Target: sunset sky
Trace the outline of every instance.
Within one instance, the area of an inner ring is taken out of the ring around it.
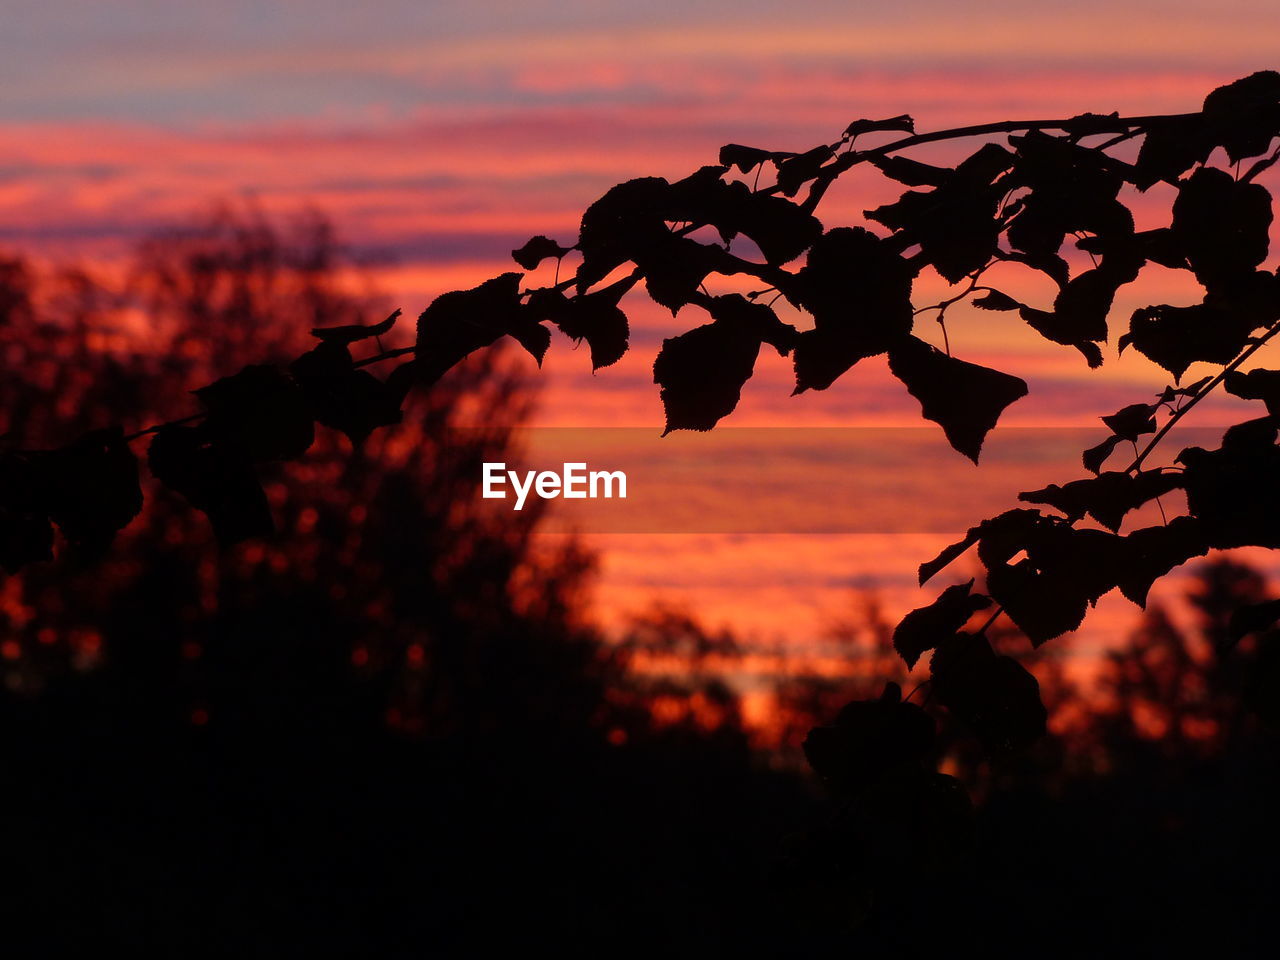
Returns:
[[[0,245],[50,261],[87,260],[111,269],[139,238],[229,199],[247,198],[283,216],[313,207],[325,212],[392,301],[414,316],[436,295],[514,268],[507,253],[536,232],[572,242],[581,210],[614,183],[639,175],[682,176],[713,159],[724,142],[800,150],[834,139],[852,119],[911,113],[921,131],[989,120],[1069,116],[1083,111],[1146,114],[1195,110],[1210,89],[1256,70],[1276,67],[1280,7],[1269,0],[959,4],[948,2],[593,2],[244,2],[0,0]],[[913,567],[947,538],[911,522],[911,501],[888,490],[884,508],[902,518],[894,533],[774,536],[719,532],[691,538],[615,532],[594,539],[605,550],[598,599],[608,617],[658,596],[692,604],[715,621],[802,640],[843,607],[850,585],[874,587],[895,612],[920,598],[909,588]],[[1009,424],[1077,427],[1160,389],[1168,377],[1132,352],[1091,373],[1074,350],[1048,345],[1005,316],[956,311],[950,335],[959,355],[1025,376],[1033,392],[1008,413]],[[636,302],[632,356],[592,378],[586,356],[558,338],[548,358],[538,424],[652,428],[656,444],[662,416],[650,365],[661,339],[701,322]],[[827,393],[791,399],[788,363],[764,357],[729,427],[895,425],[918,422],[918,408],[878,361],[865,362]],[[856,176],[830,196],[819,213],[828,224],[849,223],[893,192]],[[1114,318],[1150,301],[1186,302],[1188,282],[1163,270],[1122,293]],[[1138,204],[1138,216],[1166,217],[1168,195],[1157,190]],[[1201,424],[1223,423],[1227,405],[1205,404]]]

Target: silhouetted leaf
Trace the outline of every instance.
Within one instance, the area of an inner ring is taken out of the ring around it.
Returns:
[[[1272,417],[1234,427],[1227,432],[1219,449],[1210,451],[1197,447],[1184,449],[1176,459],[1185,466],[1184,477],[1189,513],[1202,521],[1210,545],[1221,550],[1241,546],[1280,548],[1280,512],[1275,509],[1276,490],[1280,490],[1280,448],[1276,444],[1276,423]]]
[[[1122,442],[1120,437],[1112,435],[1094,447],[1085,450],[1082,456],[1082,460],[1084,467],[1095,474],[1099,474],[1102,466],[1120,442]]]
[[[207,411],[205,424],[211,436],[223,447],[239,450],[251,463],[299,457],[309,448],[314,438],[313,419],[305,397],[297,383],[283,370],[272,366],[250,365],[234,375],[222,378],[210,385],[193,391]]]
[[[1280,371],[1256,368],[1244,373],[1237,370],[1228,372],[1223,381],[1223,387],[1229,393],[1245,399],[1262,400],[1269,414],[1274,417],[1280,417]]]
[[[401,310],[397,309],[385,319],[375,324],[365,325],[351,325],[323,328],[315,328],[311,329],[311,335],[325,342],[332,342],[342,344],[347,344],[370,338],[375,338],[385,334],[391,330],[401,314]]]
[[[908,337],[890,350],[890,367],[893,373],[921,403],[923,416],[941,425],[952,447],[977,462],[986,435],[995,425],[1000,415],[1008,405],[1027,394],[1027,384],[1019,378],[951,357],[914,337]]]
[[[804,183],[814,179],[819,173],[823,165],[835,155],[828,145],[821,145],[803,153],[777,162],[777,185],[786,196],[794,197]]]
[[[32,455],[31,462],[42,488],[41,496],[48,509],[49,516],[70,542],[96,550],[104,548],[140,511],[142,503],[137,464],[120,427],[90,431],[70,444],[57,450]]]
[[[677,429],[708,430],[737,406],[743,384],[751,377],[761,343],[760,338],[737,323],[717,320],[676,337],[665,339],[654,365],[654,380],[661,388],[661,398],[666,414],[666,424],[663,435]]]
[[[1213,142],[1224,147],[1232,163],[1266,152],[1275,136],[1280,135],[1280,73],[1269,70],[1257,72],[1216,89],[1205,98],[1202,108],[1209,134]]]
[[[313,418],[323,424],[346,434],[354,446],[360,446],[375,428],[400,423],[402,397],[369,372],[355,368],[348,349],[340,343],[326,342],[299,357],[290,367],[290,371],[303,393]]]
[[[1229,364],[1244,347],[1256,324],[1252,318],[1207,301],[1201,304],[1185,307],[1158,305],[1137,310],[1131,317],[1129,332],[1118,339],[1120,352],[1130,345],[1179,379],[1193,362],[1200,361],[1222,364]]]
[[[933,560],[922,563],[918,569],[918,582],[922,586],[938,572],[943,569],[978,542],[980,531],[979,527],[974,527],[969,530],[963,539],[947,546]]]
[[[1181,486],[1181,476],[1176,472],[1150,470],[1133,475],[1123,472],[1106,472],[1096,477],[1075,481],[1062,486],[1054,484],[1042,489],[1019,494],[1019,499],[1025,502],[1050,505],[1061,511],[1073,522],[1087,515],[1111,531],[1117,531],[1125,515],[1130,511]]]
[[[1123,181],[1116,162],[1103,153],[1074,143],[1069,137],[1054,137],[1033,130],[1022,137],[1009,137],[1017,152],[1017,162],[1009,183],[1030,188],[1030,193],[1023,197],[1020,211],[1009,226],[1007,238],[1012,247],[1035,257],[1048,257],[1057,253],[1066,234],[1081,231],[1106,236],[1131,236],[1134,231],[1132,213],[1116,198]]]
[[[1159,406],[1152,404],[1131,404],[1111,415],[1102,417],[1102,421],[1120,440],[1135,441],[1141,436],[1155,431],[1157,427],[1154,415]]]
[[[822,226],[818,219],[792,202],[779,197],[756,193],[740,193],[722,216],[712,222],[718,227],[734,229],[750,238],[759,248],[767,263],[775,265],[786,263],[796,258],[813,244],[822,233]],[[741,191],[745,191],[745,185],[737,184]]]
[[[1214,146],[1204,117],[1198,116],[1173,117],[1150,122],[1129,178],[1139,189],[1145,191],[1160,180],[1174,183],[1189,167],[1206,162]]]
[[[1095,343],[1106,341],[1108,334],[1107,320],[1118,287],[1136,278],[1138,271],[1137,263],[1105,259],[1102,264],[1071,279],[1058,293],[1051,313],[1024,306],[1020,310],[1021,318],[1040,334],[1053,342],[1076,347],[1086,356],[1091,367],[1097,366],[1101,358]]]
[[[931,662],[933,695],[962,723],[970,729],[989,752],[1016,751],[1030,746],[1045,733],[1047,718],[1036,679],[1012,658],[995,654],[985,636],[959,633],[937,648]]]
[[[1209,548],[1204,524],[1195,517],[1174,517],[1168,524],[1135,530],[1123,538],[1122,556],[1123,561],[1119,586],[1124,596],[1139,606],[1145,606],[1148,593],[1154,581],[1188,560],[1206,554]]]
[[[991,180],[1011,164],[1012,156],[997,145],[989,144],[957,167],[943,183],[931,192],[908,191],[895,202],[864,213],[866,217],[901,233],[907,240],[920,244],[923,255],[948,282],[955,283],[984,266],[995,252],[1001,225],[996,218],[997,204],[1004,190],[993,185]]]
[[[873,120],[861,119],[853,121],[844,132],[844,138],[852,138],[867,133],[875,132],[896,131],[908,133],[915,133],[913,118],[908,115],[900,115],[892,118],[880,120]]]
[[[990,597],[971,593],[974,582],[972,578],[969,582],[949,587],[930,605],[910,611],[900,622],[893,633],[893,645],[911,669],[923,653],[960,631],[976,611],[990,607]]]
[[[266,497],[250,463],[239,449],[228,448],[220,444],[204,425],[198,427],[166,426],[157,432],[150,445],[148,455],[149,466],[154,476],[208,516],[215,535],[221,544],[228,545],[274,532],[274,526]]]
[[[1088,608],[1089,599],[1082,587],[1068,575],[1040,570],[1028,559],[1012,565],[1004,564],[988,570],[987,590],[1003,607],[1010,618],[1035,646],[1079,628]]]
[[[513,260],[524,269],[530,271],[534,270],[546,259],[560,259],[573,248],[563,247],[555,241],[543,235],[537,235],[528,240],[522,247],[512,251]]]
[[[972,300],[972,305],[981,309],[992,311],[1009,311],[1019,309],[1022,305],[1011,297],[997,290],[990,290],[983,296]]]
[[[536,315],[521,302],[519,288],[522,274],[510,272],[486,281],[473,289],[445,293],[435,299],[418,318],[415,352],[420,379],[432,383],[473,351],[492,344],[505,334],[512,336],[540,363],[550,341],[550,332],[538,322]]]
[[[832,725],[811,729],[802,746],[808,763],[819,776],[842,795],[854,793],[892,773],[913,765],[917,770],[933,747],[935,732],[934,720],[918,706],[901,701],[901,691],[896,683],[888,683],[880,699],[853,701],[842,708]]]
[[[1168,385],[1159,395],[1159,402],[1170,403],[1179,397],[1194,397],[1215,378],[1207,376],[1190,384],[1179,387]]]
[[[629,326],[626,315],[619,307],[620,300],[635,284],[639,278],[638,274],[632,274],[607,287],[571,298],[556,290],[539,291],[530,298],[529,305],[537,317],[550,319],[567,336],[576,341],[585,340],[589,346],[593,371],[611,365],[621,358],[628,348]]]
[[[1227,172],[1212,168],[1200,168],[1181,185],[1173,206],[1172,233],[1183,250],[1197,278],[1211,290],[1247,278],[1266,257],[1272,219],[1271,198],[1266,189],[1259,184],[1238,182]]]
[[[781,321],[772,308],[764,304],[750,301],[738,294],[731,294],[707,299],[702,303],[717,321],[723,321],[735,329],[741,330],[771,346],[783,357],[790,352],[799,334],[794,327]]]
[[[941,186],[955,175],[950,168],[939,167],[901,156],[893,156],[871,156],[868,160],[888,177],[907,186]]]
[[[826,232],[811,248],[806,265],[783,292],[814,316],[815,328],[798,335],[794,356],[797,394],[809,389],[826,389],[858,360],[884,352],[910,334],[913,318],[910,296],[914,273],[911,267],[891,246],[862,228],[839,228]]]
[[[686,237],[670,235],[636,256],[635,262],[643,273],[648,294],[657,303],[668,308],[674,315],[697,296],[699,289],[707,275],[718,270],[724,262],[725,250],[712,244],[704,244]]]
[[[986,538],[981,551],[984,564],[988,566],[1004,562],[1022,547],[1017,544],[1046,519],[1037,511],[1025,509],[1014,509],[984,521],[968,530],[963,539],[946,547],[933,560],[923,563],[919,568],[919,582],[921,586],[975,544]]]
[[[772,151],[736,144],[729,144],[721,147],[719,154],[719,160],[722,165],[735,167],[741,172],[745,174],[767,161],[779,161],[795,155],[793,153]]]
[[[612,188],[583,213],[577,247],[582,253],[583,261],[577,272],[577,289],[581,292],[608,276],[614,269],[670,236],[663,214],[671,200],[670,184],[665,179],[652,177],[629,180]]]

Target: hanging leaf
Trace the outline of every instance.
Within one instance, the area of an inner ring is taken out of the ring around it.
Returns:
[[[921,403],[923,416],[941,425],[952,447],[977,463],[984,440],[1006,407],[1028,393],[1027,384],[1019,378],[951,357],[914,337],[907,337],[890,351],[890,370]]]
[[[827,232],[811,248],[806,265],[783,292],[814,316],[815,328],[798,335],[794,355],[797,394],[809,389],[825,389],[859,360],[882,353],[909,335],[914,320],[910,295],[914,270],[891,246],[863,228],[838,228]]]
[[[1120,437],[1112,435],[1096,446],[1085,450],[1082,456],[1082,462],[1086,469],[1095,474],[1099,474],[1102,466],[1121,441]]]
[[[387,334],[394,326],[401,314],[401,310],[397,309],[384,320],[372,325],[350,325],[311,329],[311,335],[325,342],[347,344]]]
[[[705,244],[688,238],[667,234],[665,238],[636,255],[635,262],[644,275],[647,293],[655,302],[668,308],[674,316],[680,309],[694,300],[707,275],[722,268],[726,254],[724,249],[712,244]]]
[[[290,367],[290,372],[300,387],[309,409],[310,416],[320,423],[346,434],[354,446],[359,447],[375,428],[400,423],[402,396],[367,371],[355,368],[349,351],[344,345],[334,342],[325,342],[297,359]]]
[[[522,247],[512,251],[513,260],[525,270],[530,271],[535,270],[545,259],[554,259],[559,260],[573,248],[563,247],[555,241],[543,235],[539,235],[530,239]]]
[[[1005,190],[994,185],[992,180],[1011,165],[1012,155],[997,145],[989,144],[958,166],[936,189],[927,192],[908,191],[895,202],[864,213],[866,217],[901,233],[905,240],[920,244],[922,255],[948,282],[955,283],[986,265],[996,251],[1001,225],[996,216],[998,203]],[[916,176],[927,176],[927,171],[915,169]]]
[[[649,177],[630,180],[613,187],[583,213],[577,247],[584,258],[577,272],[577,289],[582,292],[606,277],[615,269],[670,236],[663,215],[671,200],[671,186],[666,179]]]
[[[432,383],[473,351],[491,345],[506,333],[516,340],[540,363],[550,343],[550,333],[520,299],[521,274],[510,271],[468,290],[445,293],[435,299],[419,317],[415,350],[419,376],[427,383]]]
[[[1273,138],[1280,134],[1280,74],[1273,70],[1257,72],[1214,90],[1205,99],[1202,108],[1209,136],[1213,142],[1224,147],[1232,164],[1263,153],[1269,148]]]
[[[284,371],[272,366],[250,365],[234,375],[222,378],[210,385],[193,391],[207,411],[205,424],[210,434],[222,446],[237,450],[251,462],[294,459],[306,452],[314,438],[313,419],[305,397],[297,383]]]
[[[1247,280],[1267,256],[1272,215],[1270,193],[1259,184],[1240,182],[1224,171],[1203,166],[1181,184],[1173,206],[1172,234],[1184,252],[1198,280],[1212,291]]]
[[[740,398],[741,388],[751,376],[761,343],[759,337],[735,323],[717,320],[676,337],[665,339],[654,365],[654,380],[661,388],[661,398],[666,414],[665,435],[676,429],[704,431],[712,429],[718,421],[734,410]]]
[[[1088,515],[1109,530],[1117,531],[1125,515],[1150,501],[1181,487],[1182,481],[1180,473],[1151,470],[1132,475],[1125,472],[1106,472],[1096,477],[1075,481],[1062,486],[1054,484],[1042,489],[1018,494],[1021,501],[1037,504],[1047,504],[1063,512],[1069,520],[1076,521]]]
[[[976,611],[986,609],[992,603],[989,597],[971,592],[975,580],[971,579],[966,583],[958,584],[947,588],[932,604],[912,611],[901,620],[893,634],[893,646],[906,662],[909,669],[913,668],[921,655],[961,630]]]
[[[780,320],[770,306],[750,301],[737,293],[708,299],[702,302],[714,318],[748,334],[775,349],[780,356],[785,356],[791,351],[798,337],[798,331],[792,326]]]
[[[630,330],[627,317],[619,306],[620,299],[638,282],[639,274],[634,273],[602,289],[570,298],[557,290],[539,291],[530,298],[529,307],[539,319],[547,318],[567,336],[576,341],[586,341],[589,347],[593,371],[617,362],[627,351]]]
[[[1255,326],[1255,319],[1206,300],[1206,302],[1186,307],[1158,305],[1137,310],[1131,317],[1129,332],[1118,339],[1118,347],[1121,352],[1130,345],[1179,379],[1192,363],[1199,361],[1225,365],[1231,362],[1245,346]]]
[[[954,170],[932,165],[901,156],[893,156],[872,156],[867,159],[889,178],[909,186],[942,186],[954,176]]]
[[[1224,436],[1221,448],[1212,451],[1194,447],[1183,450],[1176,460],[1185,466],[1184,477],[1189,513],[1202,521],[1211,546],[1221,549],[1243,546],[1280,547],[1280,513],[1274,506],[1276,490],[1280,488],[1280,448],[1276,444],[1276,423],[1270,416],[1261,420],[1233,428]]]
[[[1025,749],[1045,734],[1047,719],[1036,679],[1012,658],[995,654],[985,636],[961,633],[950,638],[936,650],[931,662],[932,688],[934,696],[962,723],[971,730],[989,752],[1000,753]]]
[[[1102,422],[1121,440],[1136,441],[1140,436],[1155,432],[1157,428],[1155,416],[1158,406],[1153,404],[1131,404],[1111,415],[1102,417]]]
[[[119,427],[88,432],[66,447],[33,455],[30,462],[42,487],[41,497],[48,509],[49,516],[69,541],[96,551],[104,548],[140,512],[143,501],[136,460]]]
[[[933,719],[919,707],[901,701],[901,689],[896,683],[888,683],[880,699],[852,701],[842,708],[831,725],[816,727],[806,736],[803,748],[808,763],[815,772],[840,794],[852,794],[904,768],[919,768],[934,747],[935,725]]]
[[[1152,584],[1171,570],[1193,558],[1205,555],[1209,549],[1205,525],[1197,518],[1182,516],[1171,519],[1167,524],[1136,530],[1123,538],[1121,574],[1119,584],[1122,594],[1135,604],[1144,607]]]
[[[1037,647],[1050,640],[1079,628],[1087,612],[1089,599],[1081,585],[1068,576],[1039,570],[1029,558],[1012,565],[1000,565],[988,571],[987,589],[1021,631]]]
[[[274,533],[274,526],[267,500],[251,464],[240,449],[224,447],[207,427],[166,426],[155,434],[148,451],[149,466],[155,477],[208,516],[216,537],[223,546]]]
[[[835,155],[828,145],[821,145],[804,153],[777,161],[777,186],[787,197],[794,197],[803,184],[817,177],[825,163]]]
[[[1159,181],[1174,183],[1187,170],[1196,165],[1206,163],[1214,148],[1213,140],[1205,119],[1199,115],[1184,117],[1171,117],[1150,122],[1129,178],[1139,190],[1146,190]]]
[[[1280,417],[1280,371],[1256,368],[1244,373],[1237,370],[1228,372],[1223,381],[1223,387],[1227,392],[1243,399],[1262,400],[1269,414],[1274,417]]]

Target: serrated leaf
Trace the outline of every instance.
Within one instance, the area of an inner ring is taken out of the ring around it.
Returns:
[[[529,305],[537,317],[551,320],[566,336],[576,341],[586,341],[589,347],[593,371],[617,362],[627,351],[630,331],[627,317],[619,305],[620,300],[639,280],[638,274],[632,274],[607,287],[571,298],[566,297],[560,291],[540,291],[531,297]]]
[[[348,436],[354,446],[359,447],[375,428],[400,423],[402,396],[367,371],[356,369],[347,347],[338,343],[323,343],[294,361],[289,370],[303,393],[312,416],[315,420]]]
[[[798,272],[783,292],[814,316],[814,329],[798,334],[793,355],[796,373],[795,393],[826,388],[861,359],[886,352],[910,333],[914,317],[910,297],[914,270],[891,246],[863,228],[838,228],[825,233],[812,247],[805,267]]]
[[[139,482],[137,462],[119,427],[88,432],[67,446],[35,455],[31,461],[43,490],[41,496],[50,517],[69,541],[96,550],[102,550],[141,510],[143,500]]]
[[[989,752],[1002,753],[1024,749],[1044,735],[1048,716],[1040,698],[1038,681],[1012,658],[996,655],[985,636],[960,633],[951,638],[937,649],[931,662],[933,694],[957,719],[971,730]]]
[[[761,343],[760,339],[730,323],[718,320],[665,340],[654,364],[654,380],[661,388],[661,398],[666,414],[666,424],[663,435],[679,429],[707,431],[734,410],[740,398],[741,388],[751,376]]]
[[[971,578],[968,582],[949,587],[931,604],[908,613],[893,631],[893,646],[906,662],[909,669],[913,668],[921,655],[961,630],[975,612],[990,607],[990,597],[971,593],[974,582]]]
[[[221,447],[238,450],[250,462],[294,459],[304,454],[314,441],[314,423],[306,400],[298,384],[284,370],[268,365],[250,365],[239,372],[193,391],[207,411],[205,426]]]
[[[923,416],[941,425],[952,447],[977,463],[986,435],[996,424],[1000,415],[1009,405],[1027,394],[1027,384],[1019,378],[951,357],[914,337],[908,337],[890,351],[890,369],[921,404]]]
[[[520,299],[521,274],[510,271],[468,290],[449,292],[436,298],[418,318],[415,350],[419,378],[431,384],[473,351],[491,345],[504,335],[509,335],[527,349],[539,363],[549,345],[550,333],[539,323],[536,315]]]

